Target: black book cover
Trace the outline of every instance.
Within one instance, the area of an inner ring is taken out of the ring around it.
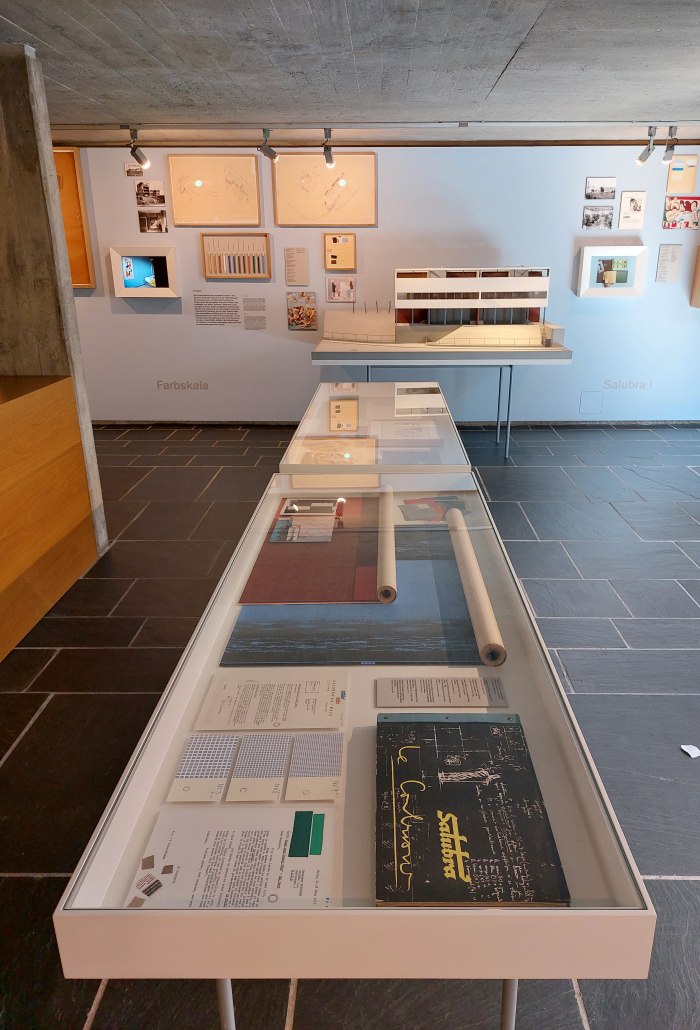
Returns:
[[[404,713],[377,716],[377,757],[376,903],[390,905],[567,905],[570,899],[555,842],[518,715],[408,715]]]

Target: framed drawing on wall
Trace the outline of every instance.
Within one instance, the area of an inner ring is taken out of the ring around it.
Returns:
[[[257,155],[168,155],[173,221],[174,226],[261,226],[261,214]]]
[[[356,233],[335,233],[324,233],[324,270],[329,271],[354,271],[356,267]]]
[[[639,246],[581,247],[577,296],[588,298],[603,298],[642,297],[648,252],[648,247]]]
[[[273,166],[273,184],[275,221],[278,226],[377,226],[376,153],[336,154],[334,168],[327,168],[323,154],[280,154]]]
[[[59,192],[73,288],[92,288],[96,286],[80,163],[79,148],[64,147],[53,149],[59,187]]]
[[[207,279],[248,279],[269,280],[271,276],[270,249],[270,239],[268,233],[237,233],[223,234],[201,233],[203,276]]]

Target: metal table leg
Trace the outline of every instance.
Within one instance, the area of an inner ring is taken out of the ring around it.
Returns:
[[[372,382],[372,368],[369,364],[367,367],[367,382],[370,383]]]
[[[236,1030],[232,988],[230,979],[217,979],[216,981],[221,1025],[221,1030]]]
[[[499,366],[499,380],[498,395],[497,408],[496,431],[496,443],[500,443],[500,433],[501,421],[500,417],[502,388],[503,366]]]
[[[505,457],[509,456],[511,425],[511,403],[513,374],[513,367],[511,364],[510,369],[508,389],[507,414],[506,440]]]
[[[517,1002],[518,983],[518,979],[503,979],[501,1013],[500,1030],[515,1030]]]

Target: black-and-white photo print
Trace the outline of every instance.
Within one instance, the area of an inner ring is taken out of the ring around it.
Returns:
[[[613,217],[613,206],[584,206],[582,227],[585,229],[608,230],[612,229]]]
[[[587,177],[586,181],[585,198],[589,200],[614,200],[616,192],[616,177]]]
[[[137,203],[138,207],[147,206],[162,206],[165,202],[165,197],[162,181],[148,180],[143,180],[135,184]]]
[[[139,211],[139,224],[140,232],[145,233],[149,233],[158,232],[163,233],[168,232],[167,217],[165,209],[154,211]]]

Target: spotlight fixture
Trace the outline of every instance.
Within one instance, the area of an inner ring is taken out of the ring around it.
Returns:
[[[676,133],[677,135],[677,126],[669,126],[668,134],[665,151],[662,157],[662,162],[665,164],[670,164],[673,159],[677,142]]]
[[[277,162],[279,155],[269,146],[268,142],[270,135],[270,129],[262,129],[264,141],[262,145],[258,147],[259,152],[260,152],[270,159],[273,163]]]
[[[637,165],[642,165],[647,160],[654,150],[654,139],[657,130],[656,126],[649,126],[648,132],[649,138],[649,142],[642,152],[636,160]]]
[[[130,127],[130,153],[133,159],[140,165],[142,169],[148,169],[150,166],[150,161],[136,145],[138,130]]]
[[[330,169],[334,168],[335,164],[332,149],[330,144],[331,134],[331,129],[327,127],[324,131],[324,146],[323,150],[326,166]]]

